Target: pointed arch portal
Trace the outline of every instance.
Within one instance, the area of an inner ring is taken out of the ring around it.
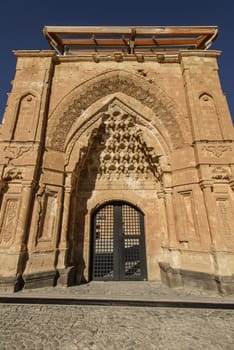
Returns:
[[[127,202],[119,201],[114,201],[103,205],[97,208],[92,215],[92,239],[93,239],[91,272],[93,280],[143,280],[147,279],[145,246],[144,229],[144,216],[141,211]]]

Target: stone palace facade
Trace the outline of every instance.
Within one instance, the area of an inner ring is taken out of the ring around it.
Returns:
[[[217,62],[220,52],[207,49],[217,34],[217,27],[45,27],[44,32],[52,50],[14,52],[17,59],[16,72],[0,132],[0,290],[15,290],[45,286],[67,286],[93,280],[135,280],[162,281],[172,287],[181,286],[210,289],[225,293],[234,292],[234,170],[233,127],[226,100],[220,85]]]

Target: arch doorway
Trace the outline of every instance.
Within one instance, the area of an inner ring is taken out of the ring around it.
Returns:
[[[144,229],[144,216],[142,212],[132,205],[125,202],[116,201],[107,203],[97,208],[92,216],[92,235],[93,239],[92,252],[92,270],[91,272],[93,280],[107,280],[111,281],[132,280],[146,280],[147,276]]]

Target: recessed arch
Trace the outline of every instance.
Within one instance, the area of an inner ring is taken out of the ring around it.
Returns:
[[[172,147],[170,138],[163,124],[158,120],[153,119],[154,116],[151,110],[144,106],[139,102],[121,93],[117,93],[106,97],[98,101],[86,111],[76,121],[68,134],[65,144],[65,163],[66,167],[70,163],[70,169],[72,169],[71,163],[77,162],[77,149],[84,147],[86,147],[89,141],[89,136],[94,129],[99,127],[101,122],[103,121],[103,116],[106,116],[110,108],[118,108],[122,110],[127,114],[134,117],[137,124],[140,128],[144,130],[144,134],[149,146],[153,146],[157,155],[163,155],[170,154]],[[126,104],[130,104],[130,106]]]
[[[209,93],[205,91],[199,94],[199,99],[208,98],[209,99],[213,99],[213,96]]]
[[[15,111],[12,125],[11,130],[13,140],[14,139],[20,140],[29,139],[34,139],[37,127],[34,125],[33,120],[34,120],[33,116],[38,109],[39,101],[39,95],[35,90],[28,89],[16,98],[15,103]],[[23,131],[24,135],[21,135]]]
[[[173,148],[178,148],[182,147],[185,141],[186,127],[183,126],[185,133],[183,133],[179,123],[184,121],[174,101],[158,86],[154,86],[144,79],[133,74],[127,73],[123,71],[113,71],[94,78],[79,86],[63,99],[51,115],[48,126],[47,146],[55,150],[64,151],[65,141],[70,130],[77,119],[81,117],[82,113],[93,104],[104,97],[115,93],[120,92],[137,100],[144,106],[152,110],[156,119],[160,120],[170,137]]]
[[[141,208],[138,203],[135,203],[131,201],[133,200],[132,195],[130,198],[121,196],[113,197],[112,195],[111,198],[105,199],[104,198],[99,202],[96,203],[95,206],[90,208],[90,215],[92,215],[101,208],[105,206],[114,202],[115,203],[125,203],[130,206],[137,210],[144,216],[145,216],[144,209]]]

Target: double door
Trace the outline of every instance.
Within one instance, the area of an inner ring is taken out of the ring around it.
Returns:
[[[143,280],[147,279],[145,245],[144,228],[144,215],[135,207],[125,202],[112,202],[99,207],[94,213],[92,219],[93,242],[92,253],[92,280],[98,280]]]

